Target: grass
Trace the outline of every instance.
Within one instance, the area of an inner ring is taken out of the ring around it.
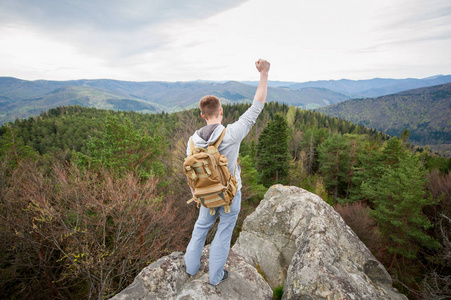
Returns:
[[[279,286],[278,286],[273,289],[273,300],[278,300],[282,299],[283,293],[283,285]]]

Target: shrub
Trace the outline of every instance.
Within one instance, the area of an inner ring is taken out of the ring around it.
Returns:
[[[43,299],[56,298],[77,299],[108,298],[130,284],[143,267],[171,251],[183,250],[187,242],[193,210],[186,210],[179,214],[173,208],[174,198],[170,196],[162,197],[156,193],[157,179],[143,180],[133,172],[126,173],[119,177],[109,171],[83,171],[75,165],[69,166],[55,165],[49,174],[43,173],[36,163],[28,161],[20,164],[2,187],[3,191],[0,206],[0,254],[1,278],[0,289],[5,298],[26,298]]]
[[[339,213],[346,223],[356,234],[359,238],[370,250],[380,261],[384,261],[383,253],[383,249],[384,245],[381,237],[378,231],[375,221],[370,217],[369,209],[365,203],[361,202],[357,202],[345,205],[337,204],[334,209]]]

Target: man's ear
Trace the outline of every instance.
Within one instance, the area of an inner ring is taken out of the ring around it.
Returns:
[[[203,119],[206,119],[202,112],[200,114]]]
[[[220,115],[223,115],[223,109],[221,105],[220,110]]]

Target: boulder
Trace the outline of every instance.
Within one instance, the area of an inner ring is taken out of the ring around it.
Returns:
[[[178,299],[182,300],[197,299],[272,299],[273,292],[271,288],[255,268],[247,263],[242,257],[231,250],[225,268],[229,271],[229,275],[228,279],[216,286],[209,285],[208,275],[208,267],[209,245],[204,248],[202,253],[200,271],[194,276],[187,275],[184,259],[184,254],[180,252],[175,252],[158,260],[142,270],[135,279],[133,283],[111,299],[115,300],[136,299],[148,300],[171,299]]]
[[[233,251],[245,257],[246,261],[261,271],[272,288],[283,285],[284,289],[283,299],[408,299],[392,287],[392,279],[383,266],[345,223],[338,213],[318,196],[300,188],[276,185],[270,188],[254,213],[248,216],[244,222],[239,238],[233,247]]]

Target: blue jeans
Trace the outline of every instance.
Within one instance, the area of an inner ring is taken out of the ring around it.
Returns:
[[[210,209],[200,206],[199,216],[196,222],[192,233],[192,237],[186,249],[185,258],[186,268],[189,275],[194,275],[198,272],[200,265],[200,260],[203,248],[205,244],[206,237],[209,230],[215,222],[217,216],[219,213],[219,222],[216,234],[211,244],[209,259],[209,282],[214,285],[219,283],[223,277],[224,273],[223,271],[229,252],[232,234],[240,211],[241,203],[241,192],[239,189],[234,198],[230,209],[230,213],[224,213],[224,207],[216,208],[216,215],[210,215]]]

